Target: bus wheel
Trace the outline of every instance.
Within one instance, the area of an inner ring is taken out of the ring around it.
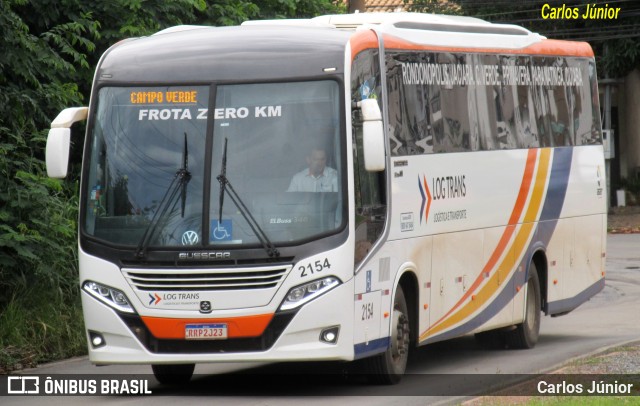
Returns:
[[[535,264],[532,262],[530,266],[529,276],[527,284],[525,318],[522,323],[517,325],[515,329],[506,333],[506,340],[509,347],[517,349],[524,349],[533,348],[538,341],[541,315],[541,299],[539,278]]]
[[[172,385],[183,384],[189,382],[194,372],[195,364],[179,364],[173,365],[171,364],[152,365],[153,374],[160,383],[166,385]]]
[[[394,299],[394,303],[390,344],[385,352],[371,358],[367,359],[369,378],[372,382],[379,384],[395,384],[399,382],[406,369],[410,344],[410,328],[409,315],[406,301],[402,287],[398,286]]]

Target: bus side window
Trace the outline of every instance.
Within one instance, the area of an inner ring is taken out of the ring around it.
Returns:
[[[559,86],[555,86],[551,89],[549,89],[549,98],[551,109],[550,123],[554,142],[554,146],[567,146],[573,144],[573,127],[570,122],[569,113],[569,102],[567,99],[567,89]]]
[[[361,262],[370,250],[376,241],[382,234],[386,218],[385,171],[377,172],[369,172],[365,170],[363,158],[363,136],[361,123],[354,122],[353,134],[354,158],[355,202],[355,216],[356,224],[355,235],[356,239],[355,258],[355,264]]]
[[[355,265],[362,261],[383,233],[386,217],[386,171],[376,172],[366,172],[364,165],[362,120],[358,109],[354,109],[352,113],[353,160],[355,196],[355,237],[356,241],[355,254]],[[379,55],[377,50],[364,50],[355,57],[352,67],[352,101],[356,102],[365,99],[379,99],[382,94],[379,63]],[[398,139],[396,143],[403,146],[404,139]],[[401,88],[400,83],[396,82],[392,87]]]
[[[591,61],[576,60],[570,62],[580,70],[582,86],[573,86],[574,97],[573,114],[572,118],[575,125],[575,145],[588,145],[601,143],[599,128],[601,127],[600,121],[599,98],[597,89],[595,63]]]
[[[588,72],[587,72],[589,83],[589,91],[585,98],[584,105],[591,105],[592,114],[591,115],[591,130],[588,136],[583,135],[583,144],[595,144],[602,143],[600,110],[599,101],[599,95],[597,83],[596,65],[594,61],[590,61],[588,64]]]

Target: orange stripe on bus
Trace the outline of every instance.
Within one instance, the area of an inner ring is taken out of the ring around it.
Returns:
[[[485,279],[484,274],[494,268],[497,261],[504,251],[516,228],[515,224],[509,224],[492,255],[480,274],[468,291],[463,296],[447,313],[420,335],[421,340],[453,325],[469,316],[491,298],[501,285],[498,281],[498,271],[494,272],[481,290],[475,294],[476,300],[463,305]],[[525,218],[532,213],[538,213],[542,204],[544,192],[544,185],[546,184],[549,167],[550,149],[542,149],[540,155],[534,186]],[[532,223],[524,223],[518,233],[511,248],[514,252],[503,259],[497,269],[508,269],[507,275],[502,275],[503,280],[507,280],[515,267],[515,259],[519,257],[526,246],[523,242],[529,238],[534,229]],[[524,202],[519,198],[524,194],[523,200],[526,200],[533,176],[527,172],[532,172],[535,165],[535,156],[538,150],[530,150],[525,168],[525,172],[516,203],[510,221],[517,221],[524,207]],[[460,305],[462,307],[457,314],[451,315]],[[532,158],[532,151],[536,152]]]
[[[258,315],[223,318],[202,318],[194,319],[172,318],[162,318],[145,316],[141,316],[143,321],[155,338],[162,339],[185,339],[185,326],[188,324],[227,324],[229,338],[246,337],[257,337],[263,334],[264,331],[272,319],[274,314],[263,314]]]
[[[541,150],[534,187],[531,196],[525,220],[515,238],[512,248],[512,255],[505,256],[498,267],[498,270],[503,269],[509,271],[500,278],[505,281],[509,279],[512,273],[516,268],[516,259],[522,255],[527,246],[526,243],[532,235],[535,228],[535,223],[531,221],[526,222],[526,218],[532,214],[536,216],[539,212],[542,205],[550,165],[551,149],[546,148]],[[452,326],[468,317],[490,300],[502,284],[499,280],[498,272],[494,272],[491,278],[476,295],[476,299],[467,303],[454,315],[443,321],[438,325],[431,326],[426,332],[421,335],[420,339],[424,339],[428,335],[433,335]]]
[[[385,49],[415,50],[447,52],[482,53],[500,54],[511,55],[544,55],[565,56],[594,57],[592,48],[588,43],[584,42],[554,40],[546,39],[524,48],[516,49],[493,48],[457,47],[440,46],[424,44],[418,44],[407,41],[391,35],[386,34],[383,36]]]
[[[469,317],[478,310],[486,305],[495,295],[499,291],[501,286],[505,286],[505,282],[509,280],[516,267],[516,259],[523,253],[527,246],[527,242],[535,230],[534,223],[527,223],[521,225],[512,247],[510,255],[506,255],[498,267],[498,271],[494,273],[489,281],[477,292],[475,301],[469,301],[466,305],[461,308],[459,312],[443,323],[431,332],[432,335],[439,331],[443,330],[456,324]],[[499,275],[501,270],[509,271]]]
[[[546,39],[524,48],[517,49],[462,47],[452,47],[413,43],[397,37],[385,33],[383,37],[385,49],[404,50],[414,50],[442,52],[479,53],[512,55],[544,55],[559,56],[594,57],[593,51],[590,45],[585,42]],[[350,40],[351,50],[351,61],[354,60],[358,53],[366,49],[378,49],[379,46],[376,34],[371,30],[367,30],[354,33]]]
[[[430,327],[431,330],[445,319],[468,299],[475,291],[485,279],[485,275],[491,271],[506,248],[515,230],[515,225],[520,217],[525,205],[533,177],[538,150],[534,149],[529,149],[527,159],[519,192],[507,226],[491,256],[476,279],[463,296],[451,309]]]
[[[476,295],[480,299],[473,303],[468,303],[455,315],[432,331],[432,334],[437,331],[441,330],[457,323],[468,317],[476,310],[490,299],[498,290],[502,283],[498,281],[499,278],[505,281],[509,279],[516,268],[516,260],[523,255],[529,240],[535,230],[534,225],[543,203],[550,165],[551,149],[547,148],[541,150],[536,176],[528,208],[523,223],[516,236],[511,248],[512,255],[506,255],[498,266],[491,279]],[[509,271],[501,277],[497,275],[500,269]],[[514,231],[516,226],[511,226]]]
[[[538,204],[532,204],[530,203],[524,218],[522,222],[533,222],[537,220],[541,206],[541,202],[546,188],[547,180],[551,157],[551,148],[543,148],[541,151],[538,167],[538,175],[535,182],[531,200],[540,203]]]
[[[519,193],[506,229],[501,238],[496,248],[487,262],[481,273],[489,272],[493,268],[504,251],[515,229],[514,225],[517,223],[523,211],[529,192],[534,173],[537,154],[538,150],[533,149],[528,151],[527,159]],[[478,285],[483,278],[479,277],[472,286],[473,289],[477,283]]]
[[[351,48],[351,61],[353,62],[358,53],[359,53],[366,49],[378,49],[378,40],[376,34],[370,30],[360,31],[355,33],[349,40]]]

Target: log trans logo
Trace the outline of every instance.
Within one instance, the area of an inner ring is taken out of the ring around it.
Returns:
[[[425,225],[428,220],[428,216],[432,199],[432,196],[425,176],[423,175],[421,180],[419,175],[418,178],[418,182],[419,188],[422,198],[420,213],[420,224],[422,224],[424,219]]]

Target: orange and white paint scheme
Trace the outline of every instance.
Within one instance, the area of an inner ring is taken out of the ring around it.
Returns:
[[[188,379],[196,363],[249,361],[366,360],[362,365],[375,381],[397,382],[405,370],[409,347],[474,333],[481,341],[528,349],[536,344],[542,314],[556,316],[568,313],[604,288],[607,192],[594,56],[589,44],[548,39],[517,26],[493,24],[476,18],[408,13],[359,14],[323,16],[307,20],[252,21],[235,28],[177,26],[148,37],[119,42],[106,52],[96,69],[91,104],[79,114],[62,113],[53,123],[46,157],[54,176],[64,176],[66,162],[60,152],[67,147],[72,122],[88,118],[80,199],[79,268],[90,361],[97,364],[150,363],[160,381],[179,373]],[[314,193],[287,190],[293,175],[307,170],[309,151],[320,151],[336,174],[335,187]]]

